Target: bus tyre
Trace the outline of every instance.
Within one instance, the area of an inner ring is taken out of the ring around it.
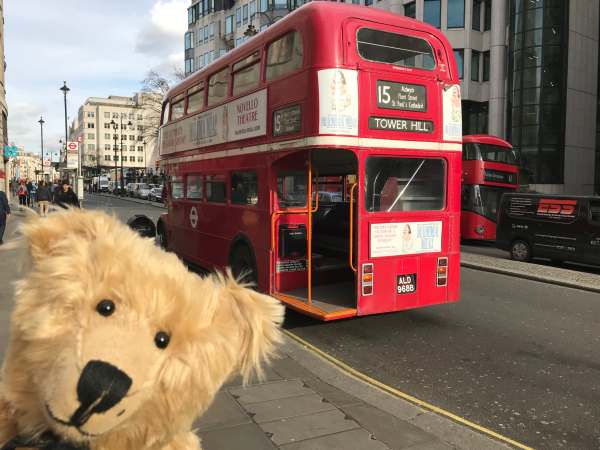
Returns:
[[[162,249],[167,250],[167,240],[166,231],[162,223],[159,223],[157,233],[157,242],[158,244]]]
[[[512,243],[511,247],[510,252],[511,259],[518,261],[529,261],[531,258],[531,252],[530,247],[528,243],[522,240],[517,240]]]
[[[246,245],[238,245],[234,250],[231,257],[230,264],[233,275],[238,281],[256,286],[257,280],[257,274],[256,269],[252,255],[249,249]]]

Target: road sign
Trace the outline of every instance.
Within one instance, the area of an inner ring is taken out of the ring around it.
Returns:
[[[70,141],[68,142],[67,143],[67,151],[70,153],[77,153],[79,147],[79,143],[78,142]]]
[[[4,155],[6,158],[15,157],[17,156],[17,147],[15,146],[6,145],[5,147],[4,145]]]

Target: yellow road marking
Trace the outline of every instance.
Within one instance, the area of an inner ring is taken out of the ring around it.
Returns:
[[[509,438],[443,409],[421,400],[415,397],[400,391],[377,380],[355,369],[343,362],[316,347],[288,330],[283,330],[286,335],[344,371],[351,376],[359,380],[370,384],[387,393],[403,399],[418,406],[450,419],[458,423],[478,431],[495,439],[509,444],[517,448],[525,450],[532,450],[534,449]]]

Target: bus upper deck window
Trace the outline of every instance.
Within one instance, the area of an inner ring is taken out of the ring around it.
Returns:
[[[429,43],[425,40],[420,38],[368,28],[360,28],[357,33],[357,49],[360,56],[365,60],[407,67],[412,67],[420,69],[431,70],[435,68],[435,62],[433,50]]]
[[[226,99],[228,93],[229,67],[218,72],[210,77],[208,85],[208,104],[209,106],[220,102]]]
[[[303,61],[303,47],[301,34],[295,31],[287,34],[270,44],[267,51],[266,74],[267,81],[276,79],[286,74],[293,72],[302,67]]]
[[[163,125],[167,123],[169,119],[170,109],[170,105],[169,101],[165,101],[163,106],[163,110],[162,123]]]

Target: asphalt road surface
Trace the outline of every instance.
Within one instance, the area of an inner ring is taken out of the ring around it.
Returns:
[[[289,311],[284,327],[330,354],[372,377],[398,389],[538,449],[600,449],[600,298],[597,294],[480,271],[462,269],[462,299],[459,303],[403,312],[327,323],[320,323]],[[147,213],[156,219],[162,210],[152,206],[140,205],[121,200],[95,197],[86,203],[87,207],[111,210],[124,220],[132,213]]]

